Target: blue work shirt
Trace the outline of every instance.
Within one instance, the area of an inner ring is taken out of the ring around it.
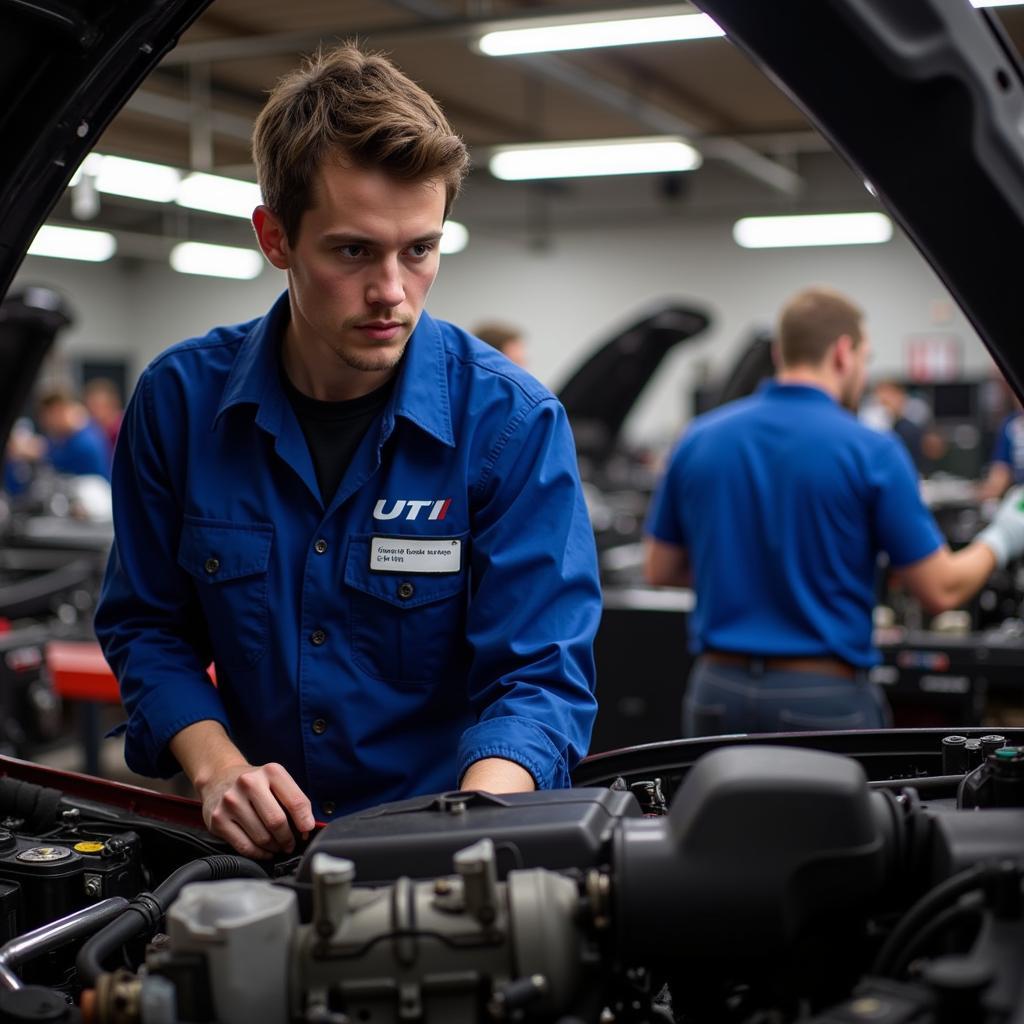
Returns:
[[[251,763],[281,762],[307,794],[320,819],[406,796],[454,788],[471,763],[487,756],[510,759],[527,769],[541,788],[569,786],[571,769],[586,751],[596,710],[592,645],[601,609],[594,540],[578,478],[573,440],[562,406],[542,385],[487,346],[451,325],[422,314],[401,362],[393,395],[355,453],[336,494],[324,501],[298,421],[282,387],[278,352],[290,312],[286,292],[265,318],[181,343],[161,355],[144,371],[125,415],[114,464],[115,540],[96,616],[96,633],[118,678],[127,712],[126,761],[137,773],[166,776],[179,769],[167,745],[176,732],[199,720],[219,720]],[[216,666],[216,689],[205,674],[211,660]]]
[[[60,440],[51,440],[45,457],[58,472],[73,475],[100,475],[109,481],[111,477],[111,451],[108,439],[96,423],[91,421],[73,434]]]
[[[1005,464],[1011,469],[1013,482],[1017,484],[1024,482],[1024,415],[1014,412],[1003,421],[997,436],[991,461]]]
[[[825,392],[815,387],[770,381],[752,396],[729,404],[695,419],[675,450],[649,513],[647,531],[658,539],[687,549],[698,599],[690,624],[690,648],[773,656],[832,656],[865,668],[879,661],[871,641],[877,555],[884,550],[894,568],[909,565],[937,551],[944,541],[919,492],[917,477],[905,447],[890,433],[883,434],[866,427]]]

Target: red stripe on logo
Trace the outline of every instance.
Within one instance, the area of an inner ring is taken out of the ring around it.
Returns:
[[[451,503],[451,498],[445,500],[437,519],[441,520],[445,519],[447,511]]]

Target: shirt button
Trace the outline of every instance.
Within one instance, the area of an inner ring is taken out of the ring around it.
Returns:
[[[334,814],[336,809],[336,804],[332,801],[324,801],[322,804],[322,808],[325,815],[330,816]]]
[[[207,574],[212,575],[218,572],[220,565],[219,559],[215,557],[209,557],[204,564],[204,569]]]
[[[314,545],[314,549],[317,554],[324,554],[328,548],[328,543],[325,539],[321,538],[316,540]]]
[[[317,735],[323,734],[327,728],[327,723],[325,719],[321,718],[316,718],[312,724],[312,730]]]
[[[415,592],[414,584],[406,581],[399,584],[397,591],[399,598],[406,600],[412,597]]]
[[[326,639],[326,632],[320,629],[317,629],[312,632],[310,636],[310,640],[314,646],[319,646],[325,643]]]

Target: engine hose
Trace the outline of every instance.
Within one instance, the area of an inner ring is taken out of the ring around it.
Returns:
[[[268,879],[265,870],[256,862],[239,856],[229,855],[216,855],[188,862],[174,872],[151,893],[141,893],[132,900],[121,915],[109,923],[82,946],[76,959],[79,982],[84,987],[93,987],[104,969],[103,962],[126,943],[144,935],[151,936],[160,924],[167,909],[185,885],[193,882],[237,878]]]
[[[931,890],[907,911],[903,918],[898,922],[878,953],[870,973],[879,976],[892,976],[894,967],[899,961],[901,951],[931,917],[954,903],[964,894],[982,887],[994,870],[992,865],[981,863],[967,869],[945,880]]]
[[[57,813],[64,794],[57,790],[8,777],[0,778],[0,816],[24,819],[26,824],[26,830],[32,832],[47,832],[53,828],[57,821]]]

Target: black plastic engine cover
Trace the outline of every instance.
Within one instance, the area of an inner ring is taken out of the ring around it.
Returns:
[[[540,866],[552,869],[595,866],[605,861],[607,844],[615,822],[624,817],[641,817],[640,807],[632,793],[598,788],[582,788],[495,796],[483,793],[452,792],[390,803],[338,819],[325,827],[309,846],[300,864],[298,878],[308,881],[312,855],[322,852],[354,861],[358,883],[388,882],[400,876],[429,877],[451,874],[453,853],[485,837],[496,843],[498,873],[503,879],[510,869]]]

